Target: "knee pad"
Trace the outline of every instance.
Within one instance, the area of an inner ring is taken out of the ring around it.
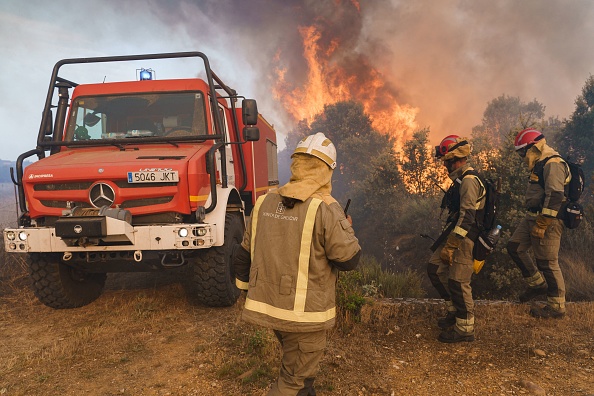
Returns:
[[[449,293],[446,288],[442,283],[437,273],[439,266],[434,264],[428,263],[427,267],[427,271],[429,279],[431,283],[437,291],[441,298],[445,300],[449,300]]]

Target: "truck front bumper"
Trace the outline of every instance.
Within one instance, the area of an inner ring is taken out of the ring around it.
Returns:
[[[36,227],[8,228],[4,230],[4,237],[5,251],[12,253],[50,252],[95,252],[118,251],[135,251],[192,250],[209,248],[216,245],[216,226],[212,224],[186,224],[133,226],[124,221],[108,217],[100,219],[101,225],[86,233],[88,224],[72,222],[72,233],[52,227]]]

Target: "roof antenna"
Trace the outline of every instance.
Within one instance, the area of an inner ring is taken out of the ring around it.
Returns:
[[[106,76],[104,76],[103,84],[104,83],[105,83]]]

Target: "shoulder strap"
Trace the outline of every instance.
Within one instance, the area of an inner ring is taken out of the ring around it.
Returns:
[[[481,193],[477,199],[477,203],[481,201],[486,195],[486,191],[487,191],[485,184],[485,183],[477,171],[473,169],[471,169],[466,171],[461,175],[461,179],[457,178],[456,180],[460,185],[463,179],[470,176],[470,177],[474,177],[478,180],[481,187]]]
[[[559,162],[563,162],[569,174],[571,173],[569,166],[566,160],[559,154],[555,154],[537,162],[534,167],[532,172],[537,175],[538,179],[538,183],[544,190],[544,167],[548,161],[554,158],[559,158]],[[565,182],[566,185],[570,179],[569,175]]]

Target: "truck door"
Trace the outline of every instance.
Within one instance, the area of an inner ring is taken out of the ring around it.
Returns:
[[[234,159],[231,145],[225,145],[226,158],[227,162],[225,165],[227,170],[228,184],[235,186],[235,172],[233,164],[235,159]],[[229,123],[227,117],[227,111],[219,102],[218,107],[219,113],[220,113],[223,125],[223,132],[226,137],[226,141],[229,142],[233,141],[232,137],[229,130]],[[220,173],[221,168],[222,169],[220,152],[219,154],[218,150],[216,154],[217,164],[217,169]]]

